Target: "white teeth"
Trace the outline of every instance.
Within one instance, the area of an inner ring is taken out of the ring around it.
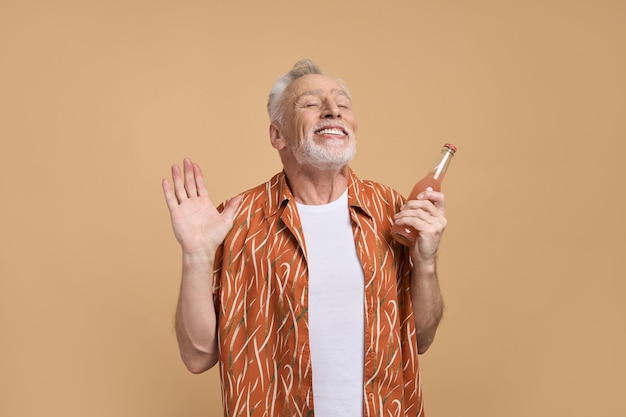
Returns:
[[[322,134],[322,135],[326,134],[335,135],[344,135],[344,132],[340,129],[333,128],[331,129],[323,129],[317,132],[318,134]]]

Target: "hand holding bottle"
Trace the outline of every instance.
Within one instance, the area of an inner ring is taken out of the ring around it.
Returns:
[[[442,151],[442,155],[435,168],[428,172],[424,178],[417,182],[409,195],[408,200],[400,212],[396,214],[395,223],[391,230],[393,238],[405,246],[413,246],[417,240],[420,233],[433,233],[432,226],[442,227],[439,235],[445,227],[445,220],[443,204],[444,200],[441,192],[441,185],[451,159],[457,148],[451,144],[444,144]],[[421,244],[430,247],[425,241],[432,238],[421,237]]]
[[[412,248],[412,256],[414,261],[424,262],[434,260],[444,230],[447,224],[447,220],[445,216],[445,198],[443,193],[436,191],[429,187],[424,191],[413,198],[415,199],[408,200],[394,217],[395,223],[394,227],[399,228],[406,232],[405,228],[410,230],[411,236],[416,239],[408,245]]]

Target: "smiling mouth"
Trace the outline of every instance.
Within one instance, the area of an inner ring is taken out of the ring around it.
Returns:
[[[323,129],[316,130],[315,133],[317,135],[321,135],[340,136],[347,136],[347,132],[344,130],[340,128],[321,128]]]

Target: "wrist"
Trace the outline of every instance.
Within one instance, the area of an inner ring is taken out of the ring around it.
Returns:
[[[182,260],[183,268],[188,269],[207,268],[205,267],[210,266],[213,264],[216,251],[207,250],[187,251],[183,250],[182,255]]]
[[[437,260],[436,256],[427,258],[416,257],[412,257],[414,276],[417,272],[418,276],[436,276],[437,272]]]

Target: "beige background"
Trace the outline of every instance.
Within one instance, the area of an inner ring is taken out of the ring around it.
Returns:
[[[0,0],[0,234],[0,416],[221,416],[217,369],[197,377],[186,372],[179,359],[171,326],[179,282],[179,250],[171,232],[159,184],[171,165],[189,155],[203,165],[212,197],[218,202],[265,180],[280,169],[280,161],[268,143],[265,99],[271,83],[298,59],[310,56],[329,72],[345,79],[352,91],[360,124],[358,154],[353,166],[361,177],[377,179],[404,192],[431,166],[443,142],[450,141],[460,147],[446,180],[449,226],[441,248],[440,276],[447,308],[435,345],[421,358],[428,416],[624,416],[625,333],[626,173],[626,3],[620,0],[406,1],[268,1],[20,1]]]

